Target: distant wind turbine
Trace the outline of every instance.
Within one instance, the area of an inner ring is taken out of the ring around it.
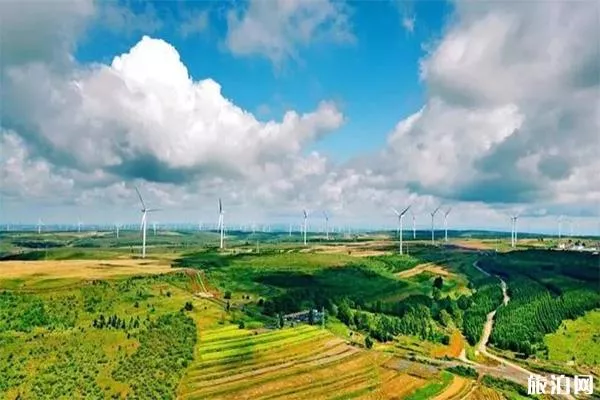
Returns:
[[[42,227],[44,224],[41,218],[39,218],[38,221],[37,228],[38,234],[41,234]]]
[[[519,214],[517,214],[511,217],[512,224],[511,239],[511,247],[515,249],[517,242],[517,224],[519,216]]]
[[[159,211],[159,209],[151,209],[147,208],[140,193],[139,188],[135,187],[136,192],[139,198],[140,202],[142,206],[141,212],[142,212],[141,226],[142,234],[142,258],[145,258],[146,254],[146,243],[147,221],[147,213],[152,212]]]
[[[563,215],[560,215],[558,218],[558,238],[559,242],[561,240],[562,232],[562,227]]]
[[[328,215],[324,210],[323,214],[325,219],[325,226],[326,240],[329,240],[329,217]]]
[[[445,238],[445,242],[449,241],[448,240],[448,234],[447,236],[448,230],[447,221],[449,213],[451,212],[452,208],[450,207],[444,214],[444,220]]]
[[[431,238],[432,246],[435,242],[435,236],[434,221],[434,217],[441,207],[441,205],[440,204],[434,211],[430,213],[431,217]]]
[[[80,233],[81,232],[82,222],[78,217],[77,228],[78,233]]]
[[[219,198],[219,220],[218,224],[220,231],[220,249],[224,249],[224,212],[222,204],[221,198]]]
[[[307,223],[308,215],[306,210],[303,210],[304,220],[303,226],[304,242],[305,247],[307,243]]]
[[[398,217],[399,240],[399,252],[402,256],[403,252],[403,220],[404,216],[411,206],[409,204],[409,206],[405,208],[402,212],[398,212],[396,209],[392,208],[394,212]]]
[[[114,226],[115,226],[116,238],[119,239],[119,233],[120,225],[117,223],[115,223]]]

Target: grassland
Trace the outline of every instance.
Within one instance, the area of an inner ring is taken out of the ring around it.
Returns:
[[[600,374],[600,310],[595,310],[587,313],[583,316],[574,320],[570,320],[564,321],[556,332],[545,336],[544,341],[547,348],[547,356],[549,360],[567,365],[571,365],[591,368],[596,374]]]
[[[496,398],[517,396],[517,389],[504,382],[487,380],[487,385],[474,386],[471,378],[452,375],[441,367],[414,361],[414,356],[440,361],[457,358],[466,344],[461,333],[487,278],[471,264],[480,256],[476,251],[450,246],[433,247],[420,241],[409,243],[410,255],[395,255],[396,245],[382,236],[371,240],[365,237],[328,244],[315,237],[310,247],[301,246],[282,235],[231,233],[227,251],[217,251],[215,233],[173,233],[150,236],[147,260],[138,259],[139,238],[127,232],[119,240],[107,233],[16,234],[0,250],[0,379],[0,397],[11,399],[78,398],[200,399],[349,398],[464,398]],[[546,336],[551,362],[569,362],[572,355],[556,353],[562,344],[574,343],[573,335],[583,335],[588,346],[594,346],[593,328],[600,324],[594,312],[562,326],[555,334]],[[326,329],[297,322],[280,327],[281,314],[309,309],[326,310]],[[557,285],[562,282],[551,274],[540,274],[539,280]],[[525,264],[535,266],[534,271],[546,271],[525,255]],[[365,348],[368,338],[376,341],[371,351]],[[255,251],[254,239],[261,240],[260,254]]]

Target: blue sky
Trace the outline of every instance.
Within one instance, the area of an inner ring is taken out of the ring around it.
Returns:
[[[425,89],[419,79],[419,61],[425,54],[425,46],[439,40],[445,22],[451,13],[452,5],[444,1],[410,2],[410,15],[419,14],[419,24],[410,32],[401,24],[406,6],[394,1],[357,1],[348,3],[352,9],[355,42],[340,46],[333,46],[328,43],[300,48],[298,60],[288,60],[283,66],[275,66],[264,56],[238,57],[227,51],[223,43],[227,28],[224,12],[226,2],[149,2],[156,11],[156,18],[165,22],[151,36],[166,40],[177,49],[192,78],[196,80],[211,78],[222,84],[222,93],[241,107],[264,119],[280,119],[286,110],[292,109],[301,112],[308,112],[323,98],[335,99],[348,117],[343,127],[307,149],[322,151],[337,161],[345,161],[367,150],[375,151],[383,146],[388,134],[399,120],[419,110],[423,103]],[[90,29],[77,49],[76,56],[80,62],[110,62],[113,57],[124,53],[139,41],[140,33],[124,34],[112,31],[101,20]],[[208,12],[207,27],[201,32],[185,36],[177,29],[185,15]],[[131,7],[141,13],[145,9],[134,2]]]
[[[318,216],[325,210],[342,225],[395,224],[389,210],[411,204],[419,226],[428,227],[428,212],[440,205],[453,208],[451,221],[459,228],[510,229],[510,215],[521,214],[526,229],[552,231],[560,214],[576,222],[582,231],[597,232],[600,210],[599,120],[595,117],[600,90],[600,56],[598,16],[600,3],[593,1],[569,2],[377,1],[288,0],[202,1],[136,1],[60,0],[49,2],[8,0],[0,3],[0,74],[3,84],[0,88],[0,221],[34,223],[39,218],[56,224],[85,213],[88,222],[135,220],[138,205],[133,186],[139,186],[151,204],[164,209],[163,221],[214,220],[216,199],[222,197],[232,221],[295,222],[305,207]]]

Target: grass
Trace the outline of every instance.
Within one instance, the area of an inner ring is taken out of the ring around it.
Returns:
[[[600,364],[600,310],[594,310],[577,319],[564,321],[556,332],[545,336],[544,341],[548,349],[548,359],[555,362],[569,364],[581,365],[598,368]]]
[[[440,379],[434,382],[428,384],[423,387],[418,389],[405,398],[408,400],[423,400],[430,399],[443,391],[447,387],[448,387],[454,378],[454,376],[450,373],[443,370],[440,374]]]
[[[389,357],[376,352],[361,351],[346,344],[327,330],[305,325],[268,331],[262,333],[230,326],[207,330],[201,333],[195,360],[188,370],[178,389],[179,398],[185,399],[238,398],[269,399],[290,396],[297,398],[352,398],[361,394],[376,393],[389,389],[388,385],[403,379],[411,382],[415,379],[401,373],[385,370],[381,366]],[[426,381],[415,380],[420,384]],[[385,381],[381,374],[387,375]]]
[[[89,282],[85,284],[79,281],[77,286],[55,289],[51,285],[27,292],[0,292],[0,397],[9,399],[86,398],[121,397],[133,392],[144,398],[171,398],[185,366],[186,354],[188,363],[191,358],[195,336],[195,321],[202,320],[203,326],[216,326],[220,307],[209,301],[194,299],[185,288],[189,280],[187,276],[178,273],[164,275]],[[129,323],[125,329],[94,328],[91,323],[101,314],[107,316],[116,315],[127,323],[139,317],[140,325],[137,329]],[[184,315],[179,312],[186,301],[193,301],[194,309]],[[142,381],[158,382],[151,385],[141,385]],[[39,279],[40,285],[49,283]]]
[[[304,325],[273,330],[273,318],[264,315],[268,303],[276,313],[289,305],[302,309],[347,297],[363,310],[377,302],[396,302],[411,294],[430,294],[435,275],[444,275],[442,294],[454,297],[471,292],[467,284],[482,277],[471,265],[478,255],[448,246],[433,247],[419,242],[410,243],[410,256],[394,255],[396,246],[385,239],[324,243],[305,248],[281,235],[261,234],[261,254],[256,254],[249,234],[233,233],[228,237],[228,250],[219,253],[214,247],[217,237],[212,233],[178,233],[150,236],[149,259],[136,259],[139,243],[138,233],[126,232],[118,243],[110,234],[16,234],[2,247],[5,257],[13,261],[0,261],[0,294],[5,289],[13,297],[0,298],[0,397],[20,398],[91,398],[136,396],[151,398],[245,398],[352,398],[370,396],[381,398],[431,398],[447,389],[453,375],[419,362],[407,370],[387,366],[397,355],[456,356],[463,344],[458,331],[452,336],[449,347],[403,335],[388,343],[377,343],[371,351],[363,350],[364,332],[355,332],[334,318],[327,319],[326,329]],[[556,347],[576,343],[571,335],[584,335],[586,343],[594,340],[593,329],[600,324],[596,316],[588,322],[569,321]],[[91,326],[100,314],[142,321],[140,328],[97,329]],[[172,269],[171,265],[203,270],[203,283],[217,298],[205,299],[192,295],[200,286],[190,276]],[[537,264],[536,258],[526,253],[518,261],[526,267]],[[193,309],[184,313],[185,320],[172,320],[189,301]],[[224,292],[231,291],[231,311],[225,312]],[[487,382],[514,396],[513,390],[501,382]],[[405,274],[419,265],[433,266],[415,275]],[[551,272],[542,276],[543,282],[555,283]],[[265,299],[265,307],[259,306],[259,299]],[[444,332],[453,333],[452,324]],[[579,261],[565,258],[564,263]],[[483,396],[492,392],[482,389]]]

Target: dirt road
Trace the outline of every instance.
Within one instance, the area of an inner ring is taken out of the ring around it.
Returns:
[[[527,386],[528,378],[534,373],[510,361],[489,352],[487,346],[493,327],[495,314],[500,307],[507,306],[510,300],[508,293],[508,287],[505,281],[498,276],[493,275],[500,280],[503,296],[503,303],[496,309],[488,314],[480,342],[479,342],[476,350],[485,356],[502,364],[497,369],[518,381],[525,386]],[[473,264],[473,266],[480,271],[488,276],[493,276],[486,271],[480,268],[476,260]],[[564,395],[563,398],[574,400],[574,397],[568,395]]]

